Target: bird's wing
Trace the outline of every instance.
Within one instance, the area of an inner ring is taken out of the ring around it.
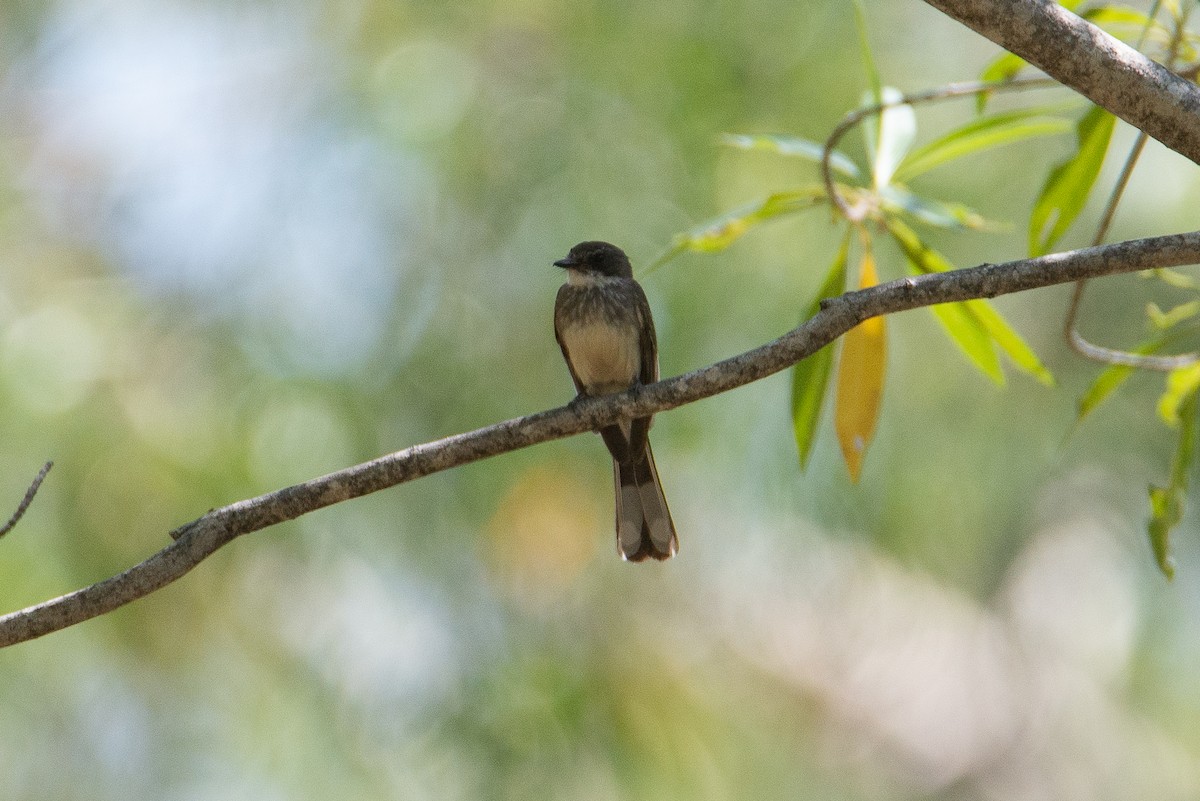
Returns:
[[[644,385],[656,382],[659,378],[659,370],[656,335],[654,324],[649,304],[644,292],[639,285],[635,283],[638,298],[637,309],[641,333],[640,340],[640,357],[639,380]]]
[[[560,288],[556,299],[554,321],[555,338],[558,343],[571,376],[579,395],[585,394],[583,386],[575,370],[567,347],[561,335],[560,310],[563,305],[563,296],[565,292],[570,291],[570,287],[565,284]]]

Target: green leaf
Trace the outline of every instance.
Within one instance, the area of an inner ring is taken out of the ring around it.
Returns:
[[[1149,492],[1151,514],[1148,524],[1148,534],[1158,566],[1168,580],[1173,579],[1175,563],[1170,548],[1170,533],[1182,519],[1190,468],[1194,458],[1196,431],[1197,394],[1194,390],[1181,400],[1178,411],[1179,426],[1177,448],[1173,459],[1169,483],[1166,487],[1150,485]]]
[[[1029,64],[1024,59],[1011,53],[1005,51],[986,66],[980,75],[981,82],[1002,83],[1013,79]],[[991,96],[991,91],[977,93],[975,103],[977,115],[982,115]]]
[[[1024,59],[1012,53],[1005,51],[988,64],[980,74],[980,80],[984,82],[1003,82],[1013,78],[1029,64]]]
[[[972,121],[932,142],[913,151],[902,161],[895,174],[894,180],[903,183],[936,167],[961,157],[1030,138],[1066,133],[1071,127],[1070,121],[1061,117],[1049,116],[1044,109],[1028,109],[998,114]]]
[[[1102,165],[1114,127],[1115,116],[1095,105],[1082,117],[1077,126],[1077,149],[1072,156],[1052,169],[1031,213],[1029,231],[1030,255],[1037,256],[1045,254],[1056,244],[1083,209]]]
[[[761,134],[723,134],[720,139],[722,144],[745,150],[764,150],[787,156],[798,156],[819,163],[823,158],[824,144],[796,136]],[[835,149],[831,154],[830,161],[832,168],[850,178],[860,178],[859,168],[849,157]]]
[[[1128,6],[1104,5],[1086,10],[1080,16],[1116,37],[1131,44],[1135,49],[1144,50],[1148,42],[1164,49],[1174,52],[1177,60],[1188,61],[1192,59],[1180,46],[1185,42],[1176,40],[1171,29],[1159,22],[1156,18],[1162,6],[1160,0],[1151,3],[1148,13]],[[1173,27],[1184,28],[1177,16],[1172,20]]]
[[[684,251],[715,252],[725,249],[755,225],[773,218],[806,210],[820,204],[825,198],[825,186],[815,185],[798,190],[773,194],[762,200],[739,208],[708,221],[675,236],[669,249],[652,263],[647,272],[653,271]]]
[[[1189,33],[1178,43],[1178,60],[1186,63],[1195,62],[1200,54],[1196,46],[1200,43],[1200,37]]]
[[[1101,404],[1133,374],[1135,368],[1125,365],[1110,365],[1101,372],[1081,398],[1078,404],[1076,423],[1081,421]],[[1163,347],[1167,340],[1161,337],[1136,346],[1131,352],[1141,355],[1147,355],[1155,353]]]
[[[834,347],[826,346],[795,365],[792,372],[792,398],[791,408],[794,432],[801,469],[806,469],[814,441],[833,365]],[[829,271],[816,295],[805,311],[804,319],[809,319],[819,311],[821,299],[841,294],[845,287],[847,263],[852,229],[848,229]]]
[[[1170,268],[1158,268],[1142,273],[1142,276],[1155,278],[1172,287],[1182,289],[1200,289],[1200,281],[1189,275]]]
[[[1200,363],[1174,369],[1167,375],[1166,388],[1158,403],[1158,411],[1160,418],[1169,426],[1174,427],[1180,424],[1182,408],[1196,393],[1200,386]]]
[[[973,300],[959,303],[941,304],[931,308],[952,339],[983,373],[998,384],[1004,384],[1004,379],[994,346],[998,346],[1018,368],[1028,373],[1040,382],[1051,387],[1054,383],[1053,376],[1025,341],[986,300]],[[954,269],[952,264],[939,253],[926,245],[913,230],[895,218],[889,218],[886,223],[888,229],[916,272],[924,273],[943,272]],[[957,308],[961,311],[939,311]]]
[[[948,303],[931,306],[930,311],[942,326],[951,340],[977,369],[999,386],[1005,385],[1005,377],[994,346],[980,322],[969,311],[965,303]],[[888,230],[907,258],[911,271],[915,274],[946,271],[953,267],[938,254],[928,249],[913,230],[894,218],[887,219]]]
[[[1144,12],[1131,7],[1106,5],[1086,10],[1081,16],[1090,22],[1116,37],[1131,40],[1153,31],[1166,34],[1167,30]]]
[[[897,168],[911,147],[916,135],[916,114],[909,104],[888,106],[878,114],[876,126],[867,125],[863,128],[871,161],[873,185],[877,189],[889,185]],[[898,103],[904,95],[893,87],[882,87],[882,103]]]
[[[1161,330],[1165,330],[1193,317],[1200,312],[1200,301],[1190,301],[1176,306],[1165,312],[1160,309],[1157,304],[1152,302],[1147,304],[1147,314],[1153,326]]]
[[[979,77],[982,82],[1004,82],[1012,80],[1029,65],[1024,59],[1010,52],[1003,51],[999,55],[986,65]],[[982,114],[990,97],[991,92],[981,92],[976,97],[976,113]],[[1078,4],[1078,0],[1064,0],[1059,4],[1070,10]]]
[[[882,83],[874,61],[869,39],[866,10],[863,0],[854,0],[856,29],[859,36],[860,52],[867,81],[873,102],[877,103],[882,102]]]
[[[995,348],[992,342],[977,320],[963,303],[948,303],[931,306],[930,311],[942,326],[952,341],[967,357],[977,369],[998,386],[1005,386],[1006,379]],[[918,266],[910,260],[909,264],[916,275],[922,272]]]
[[[1055,386],[1055,380],[1052,373],[1045,367],[1032,349],[993,306],[985,300],[971,300],[965,304],[971,312],[979,321],[997,346],[1005,353],[1015,366],[1032,376],[1045,386]]]
[[[893,212],[902,211],[929,225],[943,228],[981,230],[993,230],[1003,227],[996,223],[990,223],[978,213],[962,204],[934,200],[917,195],[897,185],[892,185],[881,190],[880,194],[885,209]]]
[[[1151,516],[1148,522],[1148,534],[1158,567],[1168,580],[1173,580],[1175,571],[1175,560],[1171,554],[1169,536],[1172,529],[1181,521],[1183,512],[1182,493],[1151,484],[1149,491]]]

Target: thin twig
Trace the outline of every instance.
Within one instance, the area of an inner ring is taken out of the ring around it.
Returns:
[[[862,107],[847,114],[833,130],[825,142],[821,162],[821,172],[827,195],[850,222],[861,222],[869,209],[861,205],[851,207],[837,189],[833,179],[831,159],[838,143],[846,133],[867,118],[879,114],[888,109],[905,105],[916,105],[936,101],[982,94],[988,92],[1047,87],[1058,85],[1052,79],[1041,77],[1030,77],[996,82],[977,81],[954,83],[903,96],[895,100]]]
[[[53,461],[47,461],[33,480],[20,503],[9,520],[0,530],[0,537],[4,536],[11,531],[27,511],[47,474],[53,465]]]
[[[120,574],[71,593],[0,617],[0,647],[32,639],[111,611],[180,578],[207,557],[235,538],[334,504],[492,456],[611,425],[619,420],[647,416],[728,391],[780,372],[833,341],[867,318],[938,304],[991,297],[1114,274],[1200,263],[1200,231],[1126,242],[1010,262],[901,279],[825,300],[819,313],[781,338],[709,367],[615,395],[581,399],[572,405],[519,418],[407,449],[303,483],[217,509],[171,532],[176,542]]]
[[[1083,295],[1087,284],[1085,280],[1076,283],[1070,299],[1064,322],[1064,336],[1069,345],[1077,354],[1094,361],[1109,365],[1117,365],[1162,372],[1168,372],[1195,364],[1200,358],[1200,354],[1194,352],[1170,356],[1143,354],[1097,345],[1084,338],[1078,330],[1076,323]],[[1102,244],[1106,239],[1117,209],[1149,137],[1144,131],[1139,131],[1112,190],[1092,241],[1093,247]],[[1172,68],[1177,58],[1185,28],[1187,13],[1176,24],[1168,50],[1167,68]],[[1140,48],[1150,27],[1148,23],[1137,44]]]

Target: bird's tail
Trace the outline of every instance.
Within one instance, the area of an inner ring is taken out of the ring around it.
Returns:
[[[674,555],[678,549],[677,535],[656,469],[652,452],[648,442],[639,458],[624,462],[614,461],[614,469],[618,550],[623,559],[639,562],[649,558],[664,560]]]

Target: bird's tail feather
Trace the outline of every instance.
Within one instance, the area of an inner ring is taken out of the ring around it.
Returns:
[[[616,526],[619,552],[623,559],[637,562],[649,558],[664,560],[674,555],[678,548],[677,535],[659,479],[650,447],[648,442],[639,458],[621,462],[614,460],[614,474],[616,501]]]

